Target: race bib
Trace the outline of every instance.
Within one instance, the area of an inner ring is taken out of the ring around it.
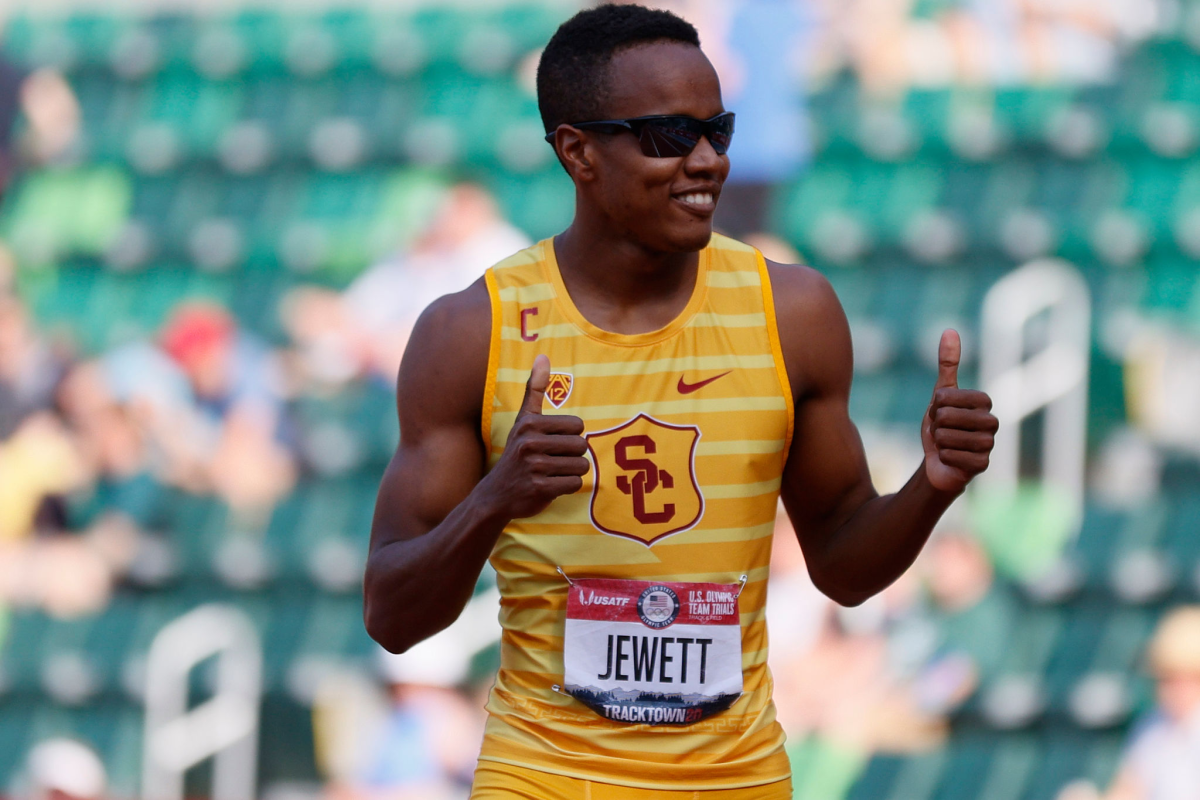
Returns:
[[[564,636],[564,691],[611,721],[657,725],[686,725],[724,711],[743,693],[738,584],[682,583],[603,579],[578,579],[570,583]]]

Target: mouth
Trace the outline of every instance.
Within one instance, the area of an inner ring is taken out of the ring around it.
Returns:
[[[690,212],[698,215],[705,216],[711,215],[715,210],[716,204],[716,196],[711,192],[691,192],[672,195],[672,199],[680,204]]]

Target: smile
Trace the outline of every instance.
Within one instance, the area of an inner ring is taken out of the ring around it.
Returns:
[[[673,198],[677,200],[686,206],[691,210],[704,213],[709,213],[715,210],[715,202],[713,193],[703,192],[695,192],[679,195],[673,195]]]

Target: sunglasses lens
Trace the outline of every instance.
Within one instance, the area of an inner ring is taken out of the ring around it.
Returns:
[[[659,119],[647,122],[642,129],[640,137],[641,149],[644,154],[651,157],[679,157],[688,155],[698,142],[702,134],[702,125],[686,117]]]
[[[716,154],[723,155],[727,151],[733,132],[733,115],[722,115],[711,122],[697,120],[689,117],[674,117],[651,120],[645,123],[640,134],[641,152],[650,157],[683,157],[691,153],[702,136],[707,136]]]
[[[719,117],[710,124],[707,135],[715,151],[720,155],[725,154],[730,144],[733,132],[733,117],[731,113]]]

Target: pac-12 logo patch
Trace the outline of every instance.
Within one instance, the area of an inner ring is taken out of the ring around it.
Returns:
[[[640,595],[637,602],[637,610],[642,623],[653,629],[662,629],[672,624],[678,616],[680,611],[680,602],[677,594],[670,587],[662,585],[656,585],[646,588]]]
[[[701,433],[695,425],[674,425],[640,414],[616,427],[587,434],[585,438],[595,471],[590,510],[592,524],[602,532],[637,540],[648,546],[665,537],[695,527],[704,513],[704,502],[694,470],[695,449]]]
[[[546,399],[556,408],[561,408],[570,396],[573,386],[573,377],[571,373],[557,372],[551,372],[545,395]]]

